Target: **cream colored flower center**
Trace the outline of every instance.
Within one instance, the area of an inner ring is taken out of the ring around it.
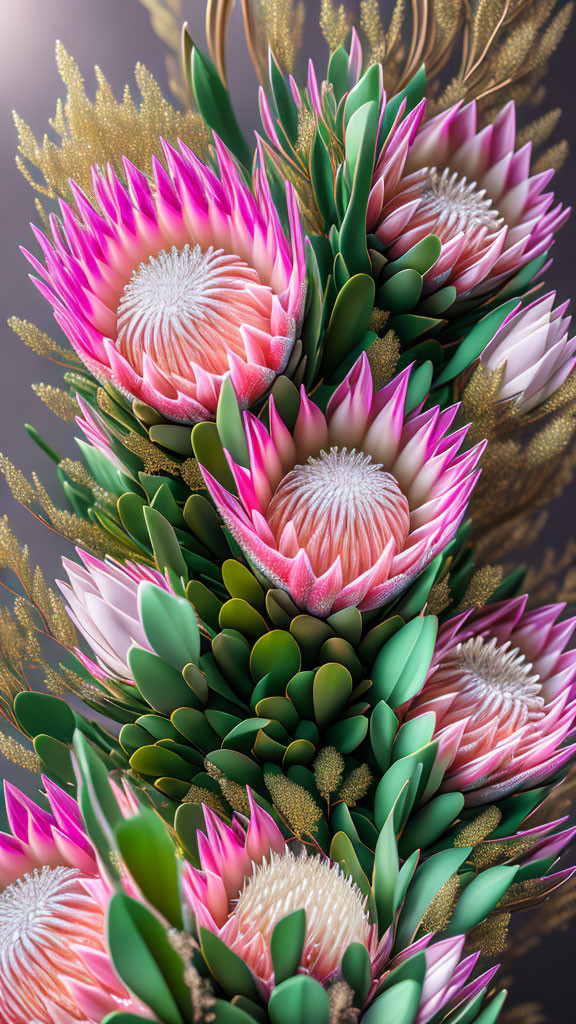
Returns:
[[[391,538],[396,552],[403,548],[409,531],[410,517],[408,502],[395,478],[367,455],[352,449],[334,447],[308,459],[306,464],[297,466],[284,477],[273,496],[267,511],[267,520],[283,552],[292,556],[290,535],[293,527],[299,547],[305,548],[316,575],[322,575],[340,556],[344,584],[352,581],[375,564]]]
[[[455,233],[464,230],[472,231],[481,229],[498,230],[503,223],[498,211],[493,207],[492,202],[485,189],[480,188],[476,182],[468,182],[466,178],[447,168],[441,172],[432,167],[425,176],[422,199],[419,212],[433,215],[437,220],[439,229]]]
[[[90,974],[74,951],[74,945],[103,949],[104,918],[101,910],[81,885],[82,875],[75,869],[60,866],[54,868],[46,867],[26,875],[6,887],[0,894],[0,960],[1,998],[14,1018],[41,1024],[52,1024],[54,1006],[70,1012],[76,1020],[77,1007],[66,984],[66,978],[91,982]]]
[[[480,635],[458,645],[453,656],[443,662],[440,670],[443,674],[453,668],[455,677],[459,680],[460,702],[470,706],[482,719],[491,720],[495,728],[506,721],[515,727],[539,720],[543,715],[544,700],[542,696],[539,676],[533,672],[533,668],[519,648],[511,646],[510,640],[500,645],[494,636],[489,641]]]
[[[229,369],[228,353],[232,352],[245,361],[246,355],[240,328],[245,325],[270,332],[269,314],[272,292],[262,285],[256,272],[237,256],[227,254],[223,250],[187,244],[181,249],[162,250],[137,267],[122,294],[117,311],[117,347],[133,366],[142,374],[145,355],[149,355],[162,371],[189,379],[192,361],[212,373],[221,374]]]
[[[366,907],[366,900],[351,879],[345,876],[338,865],[318,856],[298,855],[288,851],[282,855],[272,854],[270,859],[255,867],[252,875],[245,883],[234,910],[234,914],[245,950],[253,935],[260,934],[268,947],[276,924],[287,915],[302,908],[306,914],[306,934],[303,956],[303,966],[312,971],[321,965],[321,975],[327,974],[338,968],[344,951],[351,943],[358,942],[368,945],[371,929]]]

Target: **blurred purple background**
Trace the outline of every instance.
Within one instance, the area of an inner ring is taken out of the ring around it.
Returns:
[[[135,0],[3,0],[1,18],[3,42],[0,65],[1,169],[1,325],[12,314],[27,318],[57,338],[57,330],[48,307],[27,278],[28,266],[17,246],[30,244],[29,220],[35,219],[34,194],[14,165],[16,138],[11,112],[14,107],[38,135],[42,135],[63,91],[54,60],[54,41],[59,38],[81,66],[90,95],[94,85],[92,66],[99,64],[118,95],[131,78],[135,63],[142,60],[165,87],[164,59],[166,51],[152,31],[146,9]],[[48,484],[52,476],[51,465],[24,432],[24,422],[32,422],[56,449],[75,458],[73,426],[57,420],[29,388],[36,381],[59,384],[59,369],[32,353],[3,325],[3,370],[0,374],[0,448],[28,475],[36,469]],[[570,969],[576,934],[576,922],[571,930],[546,939],[536,952],[524,960],[511,997],[513,1004],[530,999],[540,1003],[553,1024],[574,1020],[573,980]],[[249,133],[257,123],[256,82],[244,44],[238,4],[229,29],[229,76],[236,109],[243,127]],[[0,512],[7,512],[20,540],[29,543],[34,561],[38,561],[50,580],[59,573],[60,558],[67,544],[48,532],[14,502],[4,482],[0,478]],[[571,60],[575,50],[576,28],[575,24],[554,58],[548,81],[548,97],[542,110],[561,105],[564,116],[554,141],[566,136],[573,143],[576,136],[575,76]],[[563,301],[576,291],[572,246],[576,244],[576,219],[562,230],[553,252],[555,260],[547,279]],[[574,534],[573,517],[576,483],[551,510],[548,526],[533,555],[535,561],[546,543],[561,549],[563,542]],[[305,56],[315,55],[322,70],[327,52],[317,26],[318,0],[306,1]],[[204,42],[204,0],[184,0],[184,13],[195,41]],[[557,177],[555,189],[566,204],[573,199],[574,153]],[[30,777],[3,761],[0,774],[29,785]],[[394,0],[380,0],[385,9]]]

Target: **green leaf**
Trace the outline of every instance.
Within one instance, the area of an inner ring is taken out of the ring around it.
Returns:
[[[181,670],[189,663],[197,664],[200,652],[200,636],[194,612],[190,604],[183,598],[177,596],[150,582],[144,582],[138,588],[138,607],[146,638],[157,655],[174,668]]]
[[[73,744],[76,757],[76,770],[78,778],[78,800],[87,831],[103,862],[107,866],[111,865],[110,852],[115,849],[114,829],[122,819],[122,815],[110,783],[106,767],[92,746],[78,729],[74,735]]]
[[[419,866],[409,887],[399,921],[396,940],[396,949],[404,949],[413,941],[424,915],[433,899],[448,880],[459,869],[471,852],[471,848],[445,850],[432,856]]]
[[[255,682],[259,682],[264,676],[268,676],[286,685],[291,678],[299,672],[301,659],[300,650],[297,643],[290,633],[280,630],[273,630],[263,636],[255,643],[250,656],[250,669]]]
[[[492,339],[507,317],[511,314],[518,304],[517,299],[512,299],[487,315],[478,322],[459,344],[454,355],[445,366],[435,382],[435,386],[440,386],[452,380],[467,369],[481,354]]]
[[[70,744],[77,724],[73,712],[66,702],[52,695],[31,691],[25,691],[18,694],[14,701],[14,711],[19,725],[24,732],[32,738],[40,734],[46,734],[62,743]]]
[[[296,974],[300,965],[306,932],[306,911],[302,907],[281,919],[274,928],[270,942],[270,950],[274,972],[275,986]]]
[[[223,447],[228,450],[235,462],[244,467],[250,467],[250,458],[240,410],[235,391],[230,377],[226,377],[222,384],[217,407],[216,422]]]
[[[398,983],[376,998],[362,1017],[362,1024],[412,1024],[418,1010],[422,987],[416,980],[407,979]]]
[[[170,715],[174,709],[194,703],[192,694],[178,669],[174,668],[157,655],[134,645],[128,653],[128,664],[134,678],[135,683],[144,700],[155,710],[163,714]]]
[[[397,889],[399,873],[398,854],[394,824],[394,812],[392,809],[380,833],[375,852],[372,886],[378,915],[378,931],[381,936],[393,921],[396,906],[395,899]]]
[[[183,578],[187,579],[188,574],[187,567],[182,554],[179,543],[173,528],[166,518],[156,509],[146,505],[143,509],[143,515],[148,531],[158,569],[163,573],[167,569],[174,573],[177,579]]]
[[[355,942],[348,946],[344,953],[341,966],[343,978],[352,989],[355,995],[355,1006],[363,1007],[368,997],[372,982],[372,972],[369,951],[363,943]]]
[[[432,799],[410,819],[403,832],[401,842],[401,851],[403,855],[417,848],[424,850],[435,843],[458,817],[464,805],[464,796],[460,793],[455,792],[441,794]]]
[[[320,728],[325,728],[334,720],[347,704],[353,689],[353,684],[351,674],[344,666],[334,663],[329,663],[319,668],[314,677],[313,692],[313,700],[315,717]]]
[[[448,936],[460,934],[468,931],[485,919],[504,895],[512,883],[519,869],[519,865],[501,865],[487,869],[475,877],[464,890],[457,904],[449,925],[445,933]]]
[[[216,980],[230,996],[243,995],[250,999],[258,1001],[259,997],[258,989],[251,971],[241,958],[226,946],[220,938],[205,928],[200,928],[200,939],[203,956],[211,972]]]
[[[187,72],[197,106],[206,124],[215,131],[225,144],[236,156],[246,169],[251,165],[251,152],[242,134],[234,113],[227,90],[211,61],[194,46],[192,50],[190,65]]]
[[[124,983],[166,1024],[184,1024],[192,1019],[192,1010],[189,991],[183,980],[184,965],[169,942],[162,924],[144,905],[122,893],[115,893],[109,905],[107,923],[108,944],[116,971]]]
[[[370,721],[370,737],[372,749],[380,770],[383,774],[390,768],[392,747],[398,726],[398,720],[392,710],[385,701],[379,701],[372,713]]]
[[[325,335],[321,371],[324,376],[330,377],[353,350],[358,346],[369,329],[370,320],[374,303],[375,286],[371,277],[362,272],[350,278],[338,294]]]
[[[179,867],[174,847],[166,826],[154,811],[145,809],[138,814],[123,820],[116,826],[115,832],[119,850],[130,873],[139,887],[146,900],[162,914],[174,928],[182,930],[184,926],[180,897]]]
[[[309,976],[300,975],[284,981],[273,989],[268,1006],[268,1011],[271,1024],[324,1024],[329,1024],[330,1016],[330,1006],[327,992],[319,983]]]
[[[372,674],[373,682],[372,694],[375,700],[386,700],[392,707],[396,707],[415,696],[423,686],[433,654],[438,626],[438,619],[434,616],[423,616],[410,621],[391,637],[381,650],[375,661]]]

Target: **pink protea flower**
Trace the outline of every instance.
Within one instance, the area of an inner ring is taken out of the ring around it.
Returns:
[[[81,413],[75,417],[76,422],[81,429],[88,443],[95,449],[103,455],[120,471],[127,474],[127,467],[116,454],[113,449],[103,419],[78,393],[75,398]]]
[[[292,243],[284,235],[261,162],[256,169],[252,194],[226,148],[215,139],[219,177],[181,142],[179,152],[164,143],[167,170],[153,157],[154,182],[125,160],[126,187],[112,171],[93,171],[93,189],[100,209],[95,209],[72,181],[77,210],[62,202],[62,221],[51,217],[52,242],[35,228],[46,264],[25,253],[41,277],[35,283],[54,308],[54,316],[87,368],[100,380],[113,382],[120,390],[152,406],[171,419],[187,422],[214,418],[222,380],[229,374],[240,402],[246,407],[263,394],[285,367],[293,347],[303,307],[305,266],[301,229],[293,188],[286,186]]]
[[[456,405],[442,412],[437,408],[405,416],[405,402],[410,370],[405,370],[375,395],[368,360],[363,354],[329,401],[325,415],[302,390],[300,409],[293,433],[288,431],[270,399],[270,432],[251,413],[243,414],[250,455],[250,469],[240,468],[228,454],[240,498],[234,497],[204,469],[205,481],[229,529],[256,567],[275,585],[288,591],[297,604],[314,614],[322,616],[356,604],[362,611],[378,607],[401,591],[455,535],[477,476],[474,471],[482,450],[482,445],[457,455],[468,428],[447,434],[458,409]]]
[[[551,396],[567,378],[576,364],[576,337],[569,338],[571,318],[564,316],[568,302],[554,309],[555,293],[551,292],[508,318],[481,354],[481,362],[490,370],[504,369],[499,398],[516,401],[522,412],[529,412]]]
[[[457,104],[422,125],[426,105],[424,100],[394,127],[377,161],[368,214],[368,228],[388,247],[391,258],[398,258],[429,234],[437,234],[443,246],[438,260],[425,277],[425,292],[447,284],[456,287],[457,297],[483,295],[550,247],[555,233],[566,220],[570,211],[554,204],[553,192],[544,192],[554,173],[550,170],[530,177],[531,142],[516,151],[516,119],[514,103],[509,103],[492,124],[478,130],[476,103]]]
[[[82,565],[63,557],[62,563],[70,582],[56,581],[67,603],[68,614],[95,654],[96,663],[79,650],[75,652],[84,665],[99,679],[111,678],[133,681],[127,661],[129,649],[135,643],[147,650],[151,650],[142,625],[138,608],[138,589],[141,582],[150,582],[166,590],[171,589],[165,577],[155,569],[140,564],[129,562],[121,564],[107,558],[103,561],[77,547]]]
[[[538,786],[564,766],[576,754],[576,745],[563,743],[575,727],[576,715],[576,650],[566,650],[576,619],[557,622],[564,605],[554,605],[526,612],[526,596],[491,606],[480,613],[466,612],[442,625],[430,670],[420,694],[403,710],[406,718],[433,711],[443,761],[448,764],[443,783],[444,790],[461,790],[470,806],[485,803],[519,790]]]
[[[338,978],[343,954],[351,943],[363,943],[370,955],[372,974],[371,998],[388,972],[413,953],[425,948],[427,972],[416,1022],[424,1024],[457,995],[462,1000],[472,997],[493,976],[494,970],[464,987],[476,963],[479,953],[461,960],[465,936],[458,936],[429,945],[432,937],[428,935],[391,960],[390,956],[393,940],[391,928],[378,940],[377,926],[369,918],[366,898],[339,866],[323,855],[293,851],[269,815],[256,804],[249,790],[250,816],[246,829],[235,816],[228,826],[205,806],[206,833],[198,832],[198,846],[201,869],[186,865],[183,881],[184,893],[195,915],[197,927],[214,933],[248,965],[264,998],[269,995],[275,984],[270,942],[275,926],[284,916],[304,908],[306,916],[306,929],[299,973],[306,973],[325,986]]]
[[[6,1024],[94,1024],[116,1010],[124,1010],[149,1016],[148,1010],[130,995],[116,975],[107,950],[105,916],[109,893],[90,842],[87,837],[76,802],[45,777],[43,781],[51,811],[43,810],[9,783],[5,782],[6,807],[11,834],[0,834],[0,1019]]]

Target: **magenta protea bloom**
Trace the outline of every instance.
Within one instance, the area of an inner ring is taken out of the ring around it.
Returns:
[[[522,412],[529,412],[553,394],[567,378],[576,364],[576,337],[569,338],[571,317],[564,317],[568,302],[554,309],[555,292],[551,292],[508,318],[482,353],[481,360],[489,370],[504,369],[500,393],[501,400],[515,400]]]
[[[113,172],[93,171],[93,188],[100,210],[94,208],[78,187],[71,183],[78,213],[62,202],[62,223],[51,217],[52,243],[39,230],[34,230],[45,257],[45,265],[26,253],[42,279],[34,282],[54,308],[54,315],[82,361],[99,380],[110,381],[130,396],[148,403],[170,419],[186,422],[214,418],[223,377],[230,375],[239,401],[245,407],[261,396],[285,367],[293,346],[303,307],[305,266],[301,229],[293,189],[287,185],[287,201],[292,237],[291,244],[282,230],[262,164],[256,169],[252,194],[226,148],[216,138],[219,178],[182,143],[178,152],[164,143],[168,171],[153,157],[154,182],[125,160],[126,187]]]
[[[455,535],[476,480],[475,467],[481,454],[482,445],[458,456],[467,428],[447,434],[458,409],[456,405],[442,412],[437,408],[405,416],[405,401],[410,369],[404,371],[375,395],[367,357],[363,354],[329,401],[325,415],[302,390],[300,409],[293,433],[289,433],[270,399],[270,432],[250,413],[243,414],[250,455],[250,469],[243,469],[228,455],[240,498],[234,497],[204,469],[205,481],[228,527],[255,566],[275,585],[288,591],[298,605],[321,617],[355,604],[362,610],[376,608],[400,592]]]
[[[246,830],[234,816],[230,826],[224,823],[205,806],[206,834],[198,832],[198,846],[201,869],[186,865],[183,882],[184,892],[196,917],[197,927],[214,933],[248,965],[264,998],[268,996],[275,984],[270,942],[275,926],[284,916],[304,908],[306,916],[306,929],[299,972],[307,974],[326,986],[339,977],[342,957],[351,943],[362,943],[369,951],[372,974],[371,999],[387,972],[413,953],[425,948],[427,972],[416,1022],[424,1024],[457,995],[462,1000],[472,997],[493,975],[493,970],[464,987],[476,963],[479,953],[461,960],[465,937],[459,936],[429,945],[432,936],[426,936],[395,958],[390,958],[393,936],[390,928],[379,940],[376,926],[369,918],[366,898],[339,866],[323,855],[293,851],[269,815],[256,804],[248,790],[251,814]]]
[[[105,916],[108,894],[107,884],[100,873],[93,849],[87,837],[76,802],[45,777],[43,781],[51,811],[44,811],[9,783],[5,783],[6,807],[11,834],[0,834],[0,1018],[3,1024],[88,1024],[101,1021],[115,1010],[124,1010],[149,1016],[147,1009],[130,995],[114,972],[107,948]]]
[[[478,131],[476,103],[458,104],[421,125],[426,107],[424,100],[393,129],[377,163],[368,213],[368,230],[376,234],[394,259],[405,254],[413,245],[432,233],[443,243],[440,257],[425,277],[426,292],[447,284],[455,287],[458,297],[484,294],[550,247],[556,232],[570,213],[554,203],[553,193],[544,191],[554,173],[550,170],[530,177],[531,142],[516,151],[515,104],[507,104],[493,123]]]
[[[132,676],[127,662],[129,649],[135,643],[147,650],[151,650],[142,625],[138,608],[138,589],[141,582],[150,582],[166,590],[171,589],[165,577],[155,569],[132,562],[118,563],[108,558],[104,561],[77,548],[83,566],[64,557],[62,562],[70,583],[56,581],[67,603],[67,611],[78,630],[88,643],[97,658],[95,662],[78,649],[76,654],[86,667],[99,678],[110,677],[132,682]]]
[[[509,793],[539,785],[566,764],[576,753],[576,745],[564,745],[576,722],[576,650],[565,650],[576,620],[556,621],[564,606],[554,605],[526,613],[526,596],[492,606],[477,614],[465,612],[441,626],[429,675],[419,695],[404,709],[407,719],[430,711],[436,715],[436,738],[440,741],[443,761],[449,763],[443,782],[444,790],[462,790],[469,805],[490,802]]]

